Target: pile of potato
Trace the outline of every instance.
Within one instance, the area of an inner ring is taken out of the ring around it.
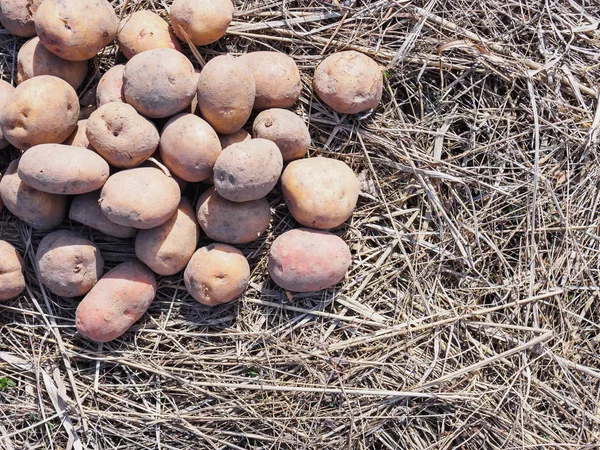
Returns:
[[[327,230],[338,227],[351,217],[359,196],[359,181],[351,168],[339,160],[322,157],[306,158],[312,139],[303,118],[288,109],[298,101],[302,91],[301,75],[293,59],[282,53],[267,51],[213,57],[199,72],[181,51],[181,43],[207,45],[223,37],[233,17],[231,0],[173,0],[169,24],[152,11],[137,11],[119,22],[111,4],[105,0],[0,0],[0,23],[14,35],[32,37],[19,50],[17,88],[0,80],[0,149],[12,145],[24,153],[10,164],[0,180],[0,205],[36,230],[51,231],[67,218],[118,239],[135,238],[136,261],[122,263],[106,273],[101,253],[91,240],[69,230],[52,231],[42,239],[35,254],[36,269],[44,286],[57,296],[84,297],[75,313],[78,332],[96,342],[115,340],[143,315],[156,295],[156,274],[167,276],[182,272],[187,291],[200,303],[213,306],[239,298],[247,287],[251,270],[242,252],[233,246],[257,240],[271,225],[271,209],[266,197],[279,182],[290,213],[302,227],[278,235],[270,247],[268,270],[273,281],[287,291],[306,292],[329,288],[343,279],[352,261],[347,243]],[[371,58],[351,50],[326,57],[316,69],[313,86],[315,93],[336,112],[352,114],[376,108],[382,96],[382,73]],[[115,39],[128,63],[110,68],[99,81],[96,93],[97,109],[85,120],[81,120],[77,91],[87,77],[88,62]],[[0,301],[19,296],[25,286],[21,256],[8,243],[0,241]],[[210,184],[194,205],[183,194],[192,182]],[[197,249],[201,229],[215,243]],[[244,129],[254,111],[259,111],[252,124],[252,136]]]

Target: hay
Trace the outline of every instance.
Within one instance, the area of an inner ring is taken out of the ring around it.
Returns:
[[[568,449],[595,448],[600,441],[598,289],[600,237],[598,231],[598,138],[600,111],[595,97],[600,77],[598,7],[573,0],[507,3],[496,0],[249,1],[237,1],[236,19],[225,39],[198,52],[206,60],[219,53],[277,49],[293,55],[302,71],[305,90],[296,110],[310,121],[314,153],[340,158],[361,175],[362,195],[353,221],[337,231],[352,247],[355,262],[344,284],[326,292],[287,296],[265,276],[267,250],[275,236],[294,226],[278,190],[269,197],[275,217],[267,238],[243,248],[253,267],[252,284],[241,302],[212,309],[200,307],[185,293],[181,276],[161,278],[158,296],[147,315],[121,339],[101,347],[77,336],[74,324],[75,301],[56,298],[42,290],[32,265],[33,251],[42,236],[3,213],[0,234],[27,254],[28,292],[0,308],[0,449],[42,448],[151,449]],[[311,74],[322,56],[348,47],[367,52],[385,67],[384,99],[378,111],[357,117],[338,116],[311,95]],[[94,238],[110,267],[133,256],[133,244],[107,238],[74,223],[66,224]],[[0,68],[4,79],[15,80],[15,51],[21,42],[1,33]],[[170,1],[115,1],[121,16],[136,8],[151,8],[164,14]],[[115,62],[115,48],[108,49],[98,62],[101,72]],[[1,155],[2,170],[15,152]],[[99,80],[95,71],[90,86]]]

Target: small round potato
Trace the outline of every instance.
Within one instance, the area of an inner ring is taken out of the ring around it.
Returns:
[[[70,61],[62,59],[46,49],[40,42],[37,36],[24,44],[18,52],[17,63],[17,81],[19,84],[28,79],[42,75],[51,75],[62,79],[69,83],[74,89],[78,89],[84,81],[88,71],[88,66],[87,61]]]
[[[199,46],[207,45],[212,43],[224,36],[233,18],[233,14],[234,8],[231,0],[174,0],[170,12],[170,17],[174,32],[183,42],[186,42],[186,35],[194,45]]]
[[[99,203],[100,191],[96,191],[89,193],[77,196],[72,200],[69,212],[69,219],[78,222],[91,228],[99,231],[109,236],[117,238],[130,238],[136,235],[137,228],[123,226],[112,222],[103,214]]]
[[[189,182],[197,182],[205,180],[211,176],[213,167],[221,151],[220,141],[216,133],[209,124],[194,114],[184,113],[174,117],[164,126],[160,140],[160,154],[162,160],[172,173]]]
[[[114,66],[105,73],[100,80],[97,87],[96,94],[97,106],[101,106],[107,103],[114,102],[124,102],[123,85],[123,76],[125,65],[120,64]]]
[[[21,150],[26,150],[35,145],[47,143],[63,143],[76,128],[80,110],[78,98],[76,92],[65,80],[49,75],[43,75],[25,81],[17,87],[7,100],[0,119],[0,127],[6,140]]]
[[[144,51],[161,48],[170,48],[180,51],[181,48],[178,40],[170,28],[169,24],[158,15],[151,11],[145,10],[139,10],[121,21],[117,36],[117,40],[120,49],[127,59],[131,59],[135,55]]]
[[[199,229],[192,206],[188,200],[184,198],[181,201],[177,210],[169,220],[158,227],[146,230],[140,230],[135,240],[135,251],[138,258],[155,272],[160,275],[173,275],[184,269],[195,251],[199,237]]]
[[[221,145],[221,148],[224,149],[233,144],[245,141],[251,139],[251,135],[244,129],[241,129],[236,132],[232,134],[218,134]]]
[[[14,92],[15,88],[7,82],[0,79],[0,111],[4,110],[8,100],[12,93]],[[3,149],[10,145],[8,141],[4,138],[0,122],[0,149]]]
[[[94,57],[116,37],[118,26],[118,20],[110,3],[106,0],[45,0],[38,8],[35,14],[35,28],[42,44],[51,52],[64,59],[72,61],[84,61]]]
[[[259,199],[266,196],[278,182],[283,166],[282,156],[276,144],[265,139],[252,139],[243,142],[231,145],[221,152],[214,166],[214,180],[215,186],[220,195],[229,200],[237,202],[244,202]]]
[[[23,183],[19,177],[17,171],[20,160],[14,160],[8,167],[4,175],[0,181],[0,195],[7,209],[13,214],[36,230],[43,231],[51,230],[60,225],[66,215],[67,209],[67,197],[63,195],[52,194],[40,191],[30,187]]]
[[[199,199],[197,206],[197,219],[205,234],[212,240],[229,244],[244,244],[258,239],[267,229],[271,220],[270,206],[266,198],[245,202],[232,202],[224,198],[217,193],[214,187],[210,187]]]
[[[132,106],[125,103],[111,102],[100,107],[89,116],[86,128],[86,134],[94,149],[112,165],[118,168],[130,168],[138,166],[151,156],[158,147],[160,138],[157,128],[153,123],[139,114]]]
[[[198,105],[202,115],[205,119],[218,133],[227,134],[235,133],[242,128],[251,115],[256,93],[255,83],[252,75],[240,58],[235,58],[230,55],[216,56],[207,63],[200,74],[197,91]]]
[[[322,229],[328,229],[336,227],[345,222],[352,214],[357,202],[359,194],[359,181],[351,168],[341,161],[329,158],[318,157],[293,161],[286,168],[281,179],[282,191],[284,199],[292,216],[301,224],[308,227]]]
[[[44,0],[0,0],[0,23],[12,34],[21,37],[31,37],[36,35],[34,20],[34,15],[39,6]]]
[[[23,264],[21,256],[13,246],[4,240],[0,240],[0,301],[5,301],[15,298],[23,292],[25,288],[25,280],[23,274]]]
[[[250,276],[250,267],[242,252],[235,248],[224,244],[211,244],[196,251],[189,262],[184,273],[184,281],[187,290],[199,303],[210,306],[229,302],[241,296],[244,292],[248,284]]]
[[[120,264],[105,274],[79,304],[76,313],[76,326],[79,333],[95,342],[109,342],[121,336],[138,320],[144,315],[156,295],[156,277],[145,265],[137,261],[131,261]]]
[[[244,54],[240,58],[241,61],[245,62],[253,76],[256,87],[256,96],[254,104],[254,109],[260,110],[272,108],[286,108],[290,107],[297,101],[301,94],[302,86],[299,70],[294,60],[284,53],[268,51],[261,51]]]
[[[77,147],[85,148],[89,150],[95,151],[95,150],[88,140],[86,133],[87,123],[87,119],[83,120],[79,120],[76,127],[75,131],[63,142],[63,145],[67,145]]]
[[[343,114],[354,114],[376,108],[381,100],[383,85],[383,78],[381,70],[376,62],[364,54],[354,51],[344,51],[329,56],[319,64],[315,72],[313,83],[314,91],[324,102],[334,110]]]
[[[164,118],[176,114],[189,106],[196,93],[197,80],[193,66],[189,60],[181,53],[173,49],[166,48],[145,51],[132,57],[126,65],[123,76],[123,86],[125,101],[130,104],[141,114],[150,118]]]
[[[53,294],[64,297],[75,297],[84,295],[92,289],[102,275],[104,262],[99,250],[92,242],[68,230],[59,230],[46,235],[39,244],[36,254],[36,262],[40,275],[41,281]]]
[[[261,112],[256,118],[253,125],[253,136],[256,138],[263,138],[273,141],[278,147],[282,154],[284,163],[297,159],[302,158],[308,151],[311,141],[311,137],[308,129],[304,121],[301,117],[289,110],[275,108]]]
[[[101,192],[99,202],[103,213],[109,220],[120,225],[143,229],[153,228],[162,225],[174,214],[178,207],[181,197],[179,186],[174,180],[159,169],[148,167],[139,167],[118,172],[109,177]]]
[[[273,281],[281,287],[287,290],[297,292],[310,292],[328,288],[340,282],[344,277],[351,263],[351,255],[347,244],[339,237],[331,233],[312,229],[301,228],[288,231],[276,238],[271,247],[269,255],[268,270]]]

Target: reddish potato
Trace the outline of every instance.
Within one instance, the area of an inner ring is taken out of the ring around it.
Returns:
[[[120,49],[127,59],[131,59],[135,55],[144,51],[161,48],[169,48],[177,50],[181,50],[179,42],[167,23],[158,15],[151,11],[145,10],[139,10],[123,20],[121,22],[117,36],[117,40]]]
[[[239,143],[251,139],[251,135],[244,129],[241,129],[236,132],[231,134],[224,135],[222,134],[218,135],[221,144],[221,148],[224,149],[231,145],[235,143]]]
[[[0,0],[0,22],[11,34],[22,37],[31,37],[36,35],[34,20],[34,15],[43,0]]]
[[[351,255],[347,244],[340,238],[328,232],[301,228],[288,231],[279,236],[273,243],[269,255],[268,270],[273,281],[281,287],[287,290],[297,292],[310,292],[328,288],[340,282],[344,277],[351,263]]]
[[[103,214],[99,204],[100,190],[86,194],[76,196],[71,203],[69,214],[69,219],[76,221],[101,232],[109,236],[119,238],[130,238],[136,235],[137,228],[123,226],[112,222]]]
[[[250,276],[250,267],[242,252],[235,248],[224,244],[212,244],[198,250],[192,257],[184,273],[184,281],[187,290],[199,303],[210,306],[229,302],[241,296],[244,292],[248,284]]]
[[[21,256],[15,248],[6,241],[0,240],[0,301],[4,301],[9,300],[18,296],[25,290],[25,280],[23,274],[23,264]]]
[[[256,118],[253,125],[253,134],[255,138],[262,138],[270,140],[277,145],[282,154],[284,163],[301,158],[308,152],[311,141],[311,137],[308,129],[302,118],[291,111],[283,109],[270,109],[260,113]]]
[[[87,120],[79,120],[75,130],[63,143],[65,145],[84,148],[95,151],[95,150],[88,140],[86,133],[87,124]]]
[[[175,33],[181,40],[185,42],[187,36],[194,45],[200,46],[212,43],[224,36],[228,27],[232,20],[234,7],[231,0],[174,0],[170,12],[171,23]]]
[[[107,103],[114,102],[124,102],[123,83],[123,76],[125,65],[115,65],[104,74],[100,80],[97,87],[96,94],[97,105],[101,106]]]
[[[4,110],[8,100],[12,93],[14,92],[15,88],[7,82],[0,79],[0,111]],[[4,138],[1,126],[1,121],[0,123],[0,149],[3,149],[10,145],[8,141]]]
[[[76,326],[79,333],[95,342],[109,342],[123,335],[147,310],[156,295],[156,280],[154,274],[144,265],[136,261],[121,263],[104,275],[79,304],[76,313]]]

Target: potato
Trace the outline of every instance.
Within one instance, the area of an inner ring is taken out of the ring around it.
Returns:
[[[164,118],[176,114],[190,105],[196,93],[196,76],[191,62],[181,53],[173,49],[164,48],[145,51],[132,57],[125,67],[123,77],[123,87],[125,100],[135,108],[142,115],[152,118]]]
[[[114,102],[124,102],[123,85],[123,73],[126,66],[121,64],[114,66],[103,75],[98,84],[96,91],[96,97],[97,105],[101,106],[107,103]]]
[[[236,132],[231,134],[218,134],[221,145],[221,148],[224,149],[230,145],[252,139],[251,136],[245,129],[241,129]]]
[[[209,124],[197,116],[185,112],[174,117],[164,126],[160,139],[160,155],[162,160],[172,173],[189,182],[197,182],[205,180],[212,175],[212,169],[221,151],[220,141],[216,133]]]
[[[24,44],[18,52],[17,63],[17,81],[19,84],[28,79],[42,75],[51,75],[62,79],[69,83],[74,89],[78,89],[84,81],[88,71],[88,66],[87,61],[67,61],[57,56],[46,49],[40,42],[37,36]]]
[[[86,148],[95,151],[95,150],[88,140],[86,133],[87,123],[87,119],[83,120],[79,120],[75,129],[71,135],[63,142],[63,145],[67,145],[77,147]]]
[[[224,198],[217,193],[214,187],[210,187],[199,199],[196,210],[198,222],[207,236],[213,240],[229,244],[244,244],[258,239],[267,229],[271,220],[270,206],[266,198],[245,202],[232,202]]]
[[[86,135],[89,141],[97,152],[112,165],[118,168],[130,168],[138,166],[151,156],[158,147],[160,137],[156,126],[150,121],[137,113],[133,107],[125,103],[111,102],[100,107],[89,116],[86,128]]]
[[[207,45],[216,41],[225,35],[227,29],[233,18],[233,14],[234,8],[231,0],[174,0],[171,7],[170,14],[171,24],[176,35],[184,42],[186,42],[186,35],[192,43],[197,46]]]
[[[18,159],[11,162],[0,182],[0,195],[7,209],[13,214],[36,230],[45,231],[55,228],[60,224],[66,215],[67,209],[67,197],[63,195],[52,194],[40,191],[30,187],[23,183],[19,177],[17,171],[19,161]]]
[[[53,76],[43,75],[25,81],[17,87],[7,100],[0,119],[0,127],[6,140],[19,149],[26,150],[35,145],[47,143],[63,143],[76,128],[80,110],[78,98],[74,89],[65,81]]]
[[[57,144],[40,144],[30,149],[21,156],[18,168],[18,176],[24,183],[33,188],[41,191],[55,194],[76,195],[94,191],[101,188],[109,177],[110,168],[107,162],[96,153],[87,149]]]
[[[155,228],[139,231],[135,243],[135,251],[138,258],[155,272],[160,275],[173,275],[184,269],[195,251],[199,237],[199,228],[195,216],[193,208],[188,199],[182,199],[177,210],[167,222]]]
[[[120,264],[105,274],[78,305],[76,313],[76,326],[79,333],[95,342],[109,342],[121,336],[138,320],[144,315],[156,295],[156,282],[155,275],[145,266],[136,260]]]
[[[273,281],[281,287],[287,290],[297,292],[310,292],[328,288],[340,282],[344,277],[351,263],[351,255],[347,244],[339,237],[328,232],[303,228],[288,231],[276,238],[271,247],[269,255],[268,270]]]
[[[0,211],[1,213],[4,208],[4,203],[0,194]],[[0,176],[0,182],[1,184],[2,177],[1,173]]]
[[[332,55],[324,59],[316,69],[313,82],[314,92],[330,107],[341,114],[354,114],[376,108],[381,100],[383,85],[383,78],[381,70],[376,62],[367,56],[355,51],[344,51]]]
[[[199,303],[210,306],[229,302],[241,296],[244,292],[248,284],[250,276],[250,267],[242,252],[235,248],[224,244],[211,244],[196,251],[189,262],[184,273],[184,282],[187,290]]]
[[[0,22],[4,28],[14,35],[22,37],[31,37],[36,35],[34,20],[34,14],[43,0],[0,0]]]
[[[23,262],[21,257],[17,250],[10,244],[4,240],[0,240],[0,301],[4,301],[9,300],[18,296],[25,290],[25,280],[23,274]]]
[[[174,214],[178,207],[181,197],[180,190],[178,184],[159,169],[147,167],[139,167],[118,172],[111,176],[102,189],[99,201],[103,214],[111,221],[120,225],[143,229],[153,228],[163,224]]]
[[[291,215],[301,224],[308,227],[322,229],[328,229],[336,227],[345,222],[351,215],[357,203],[359,192],[359,181],[351,168],[341,161],[328,158],[319,157],[315,158],[304,159],[291,162],[286,168],[281,179],[282,193]]]
[[[256,87],[256,96],[253,108],[259,110],[273,108],[287,108],[292,106],[299,98],[301,94],[302,88],[300,73],[294,60],[283,53],[267,51],[261,51],[244,54],[240,58],[241,61],[245,62],[253,76]]]
[[[216,56],[206,64],[200,74],[197,90],[198,106],[203,117],[218,133],[231,134],[241,129],[249,118],[251,114],[256,94],[255,82],[252,75],[240,58],[235,58],[230,55]]]
[[[286,162],[301,158],[307,153],[311,142],[311,137],[307,127],[304,121],[301,117],[289,110],[273,108],[262,112],[256,117],[253,126],[253,136],[256,138],[262,138],[270,140],[276,144],[281,152],[283,157],[283,161]]]
[[[253,139],[231,145],[221,152],[214,166],[214,180],[215,186],[220,195],[229,200],[237,202],[244,202],[259,199],[266,196],[277,183],[283,167],[282,155],[278,148],[273,142],[263,139]]]
[[[169,24],[158,15],[151,11],[145,10],[139,10],[121,21],[117,36],[117,40],[120,49],[127,59],[131,59],[135,55],[144,51],[161,48],[170,48],[180,51],[181,48],[178,40],[170,28]]]
[[[123,226],[112,222],[103,214],[99,203],[100,191],[96,191],[89,193],[77,196],[72,200],[69,212],[69,219],[83,224],[91,228],[99,231],[109,236],[117,238],[130,238],[136,235],[137,228]]]
[[[35,14],[35,28],[42,44],[51,52],[64,59],[72,61],[84,61],[92,58],[111,42],[115,39],[118,27],[118,21],[115,13],[110,3],[106,0],[45,0],[38,8]]]
[[[104,262],[99,250],[92,242],[68,230],[59,230],[46,235],[39,244],[36,254],[36,261],[41,281],[53,294],[64,297],[75,297],[84,295],[89,292],[101,277],[103,272]]]
[[[4,110],[10,95],[14,92],[15,88],[7,82],[0,79],[0,113]],[[1,126],[1,121],[0,123],[0,149],[3,149],[10,145],[8,141],[4,138]]]

